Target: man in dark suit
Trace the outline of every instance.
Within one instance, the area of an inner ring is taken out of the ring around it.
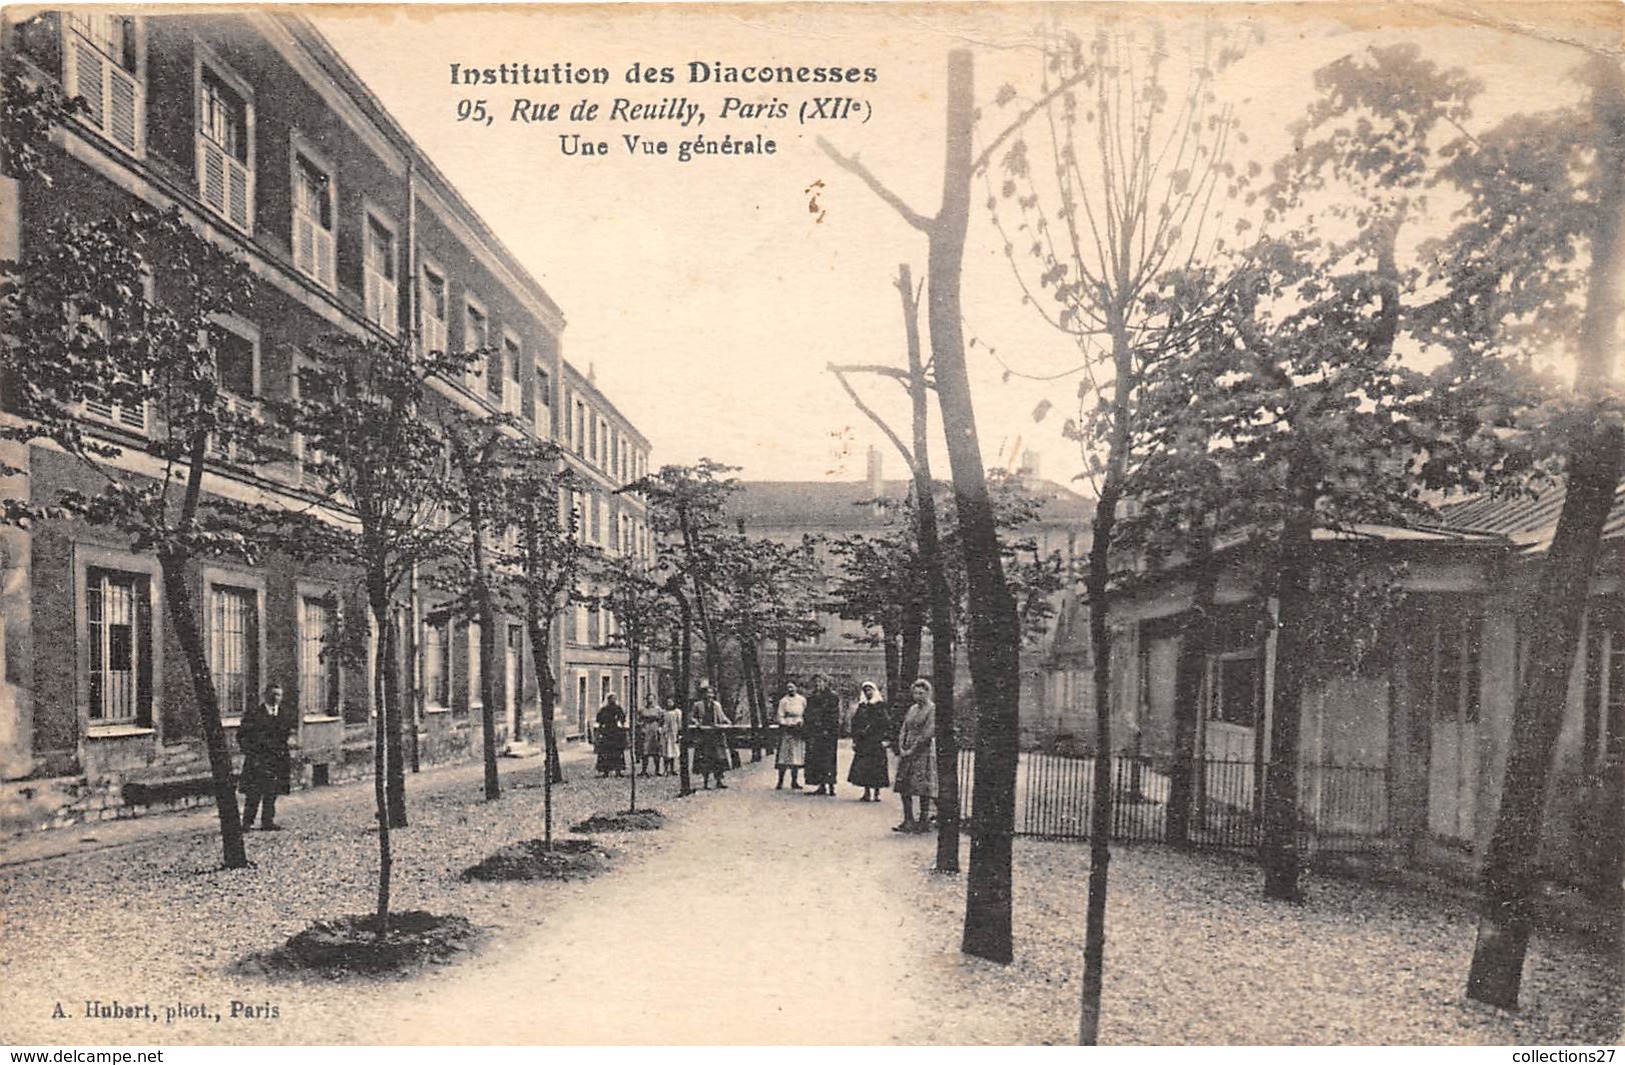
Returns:
[[[296,726],[292,711],[282,706],[283,690],[280,685],[271,685],[262,703],[245,713],[238,729],[238,745],[244,756],[240,786],[245,796],[243,823],[245,829],[252,826],[257,810],[262,810],[261,829],[277,832],[281,827],[275,821],[276,797],[290,793],[291,771],[290,738]]]

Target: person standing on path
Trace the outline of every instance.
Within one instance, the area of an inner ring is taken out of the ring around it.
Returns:
[[[699,697],[692,706],[689,721],[690,729],[700,729],[693,740],[693,771],[701,775],[704,789],[709,790],[711,777],[715,776],[718,789],[727,789],[723,777],[730,764],[729,753],[730,749],[727,736],[721,729],[731,724],[720,703],[713,695],[708,681],[700,681],[699,686]]]
[[[807,699],[799,693],[794,682],[786,685],[786,693],[778,703],[775,721],[781,730],[776,765],[778,772],[776,790],[783,790],[786,771],[790,773],[792,790],[802,790],[798,778],[805,761],[805,750],[804,729]]]
[[[614,696],[611,692],[595,718],[597,727],[596,768],[601,778],[612,772],[617,776],[622,776],[625,767],[626,743],[625,733],[626,715]]]
[[[260,811],[262,831],[279,831],[281,827],[275,820],[276,796],[289,794],[291,789],[291,771],[290,738],[296,726],[293,712],[282,707],[283,687],[273,684],[267,691],[263,702],[247,711],[242,718],[237,735],[238,745],[244,756],[240,787],[244,793],[243,828],[251,828],[257,811]]]
[[[880,802],[880,790],[891,784],[886,746],[891,733],[890,717],[884,700],[873,683],[865,682],[862,687],[852,719],[853,757],[848,776],[849,783],[864,788],[860,802]]]
[[[821,675],[815,679],[815,691],[807,701],[805,720],[806,783],[816,788],[814,795],[834,796],[838,781],[837,764],[840,727],[840,708],[839,697],[831,688],[827,678]]]
[[[638,715],[638,735],[637,740],[640,762],[639,775],[649,776],[649,764],[653,760],[655,777],[661,775],[661,766],[663,747],[664,715],[651,695],[645,695],[645,702]]]
[[[662,720],[662,727],[660,731],[661,751],[667,775],[675,775],[677,771],[677,760],[680,755],[680,743],[683,715],[674,698],[668,698]]]
[[[893,831],[908,832],[926,831],[929,823],[929,805],[937,796],[937,781],[934,736],[935,716],[932,684],[922,678],[915,681],[911,689],[913,701],[899,728],[898,759],[894,789],[900,795],[903,811],[903,821]],[[919,799],[920,813],[916,821],[913,810],[913,801]]]

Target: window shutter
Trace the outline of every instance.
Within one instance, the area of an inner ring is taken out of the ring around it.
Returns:
[[[137,724],[146,727],[153,727],[152,707],[153,695],[153,632],[151,598],[147,580],[135,582],[136,632],[133,642],[137,664],[137,695],[136,716]]]
[[[313,232],[314,263],[317,277],[329,290],[336,288],[335,270],[334,233],[315,225]]]
[[[224,214],[226,201],[225,157],[221,148],[206,137],[199,137],[198,142],[198,149],[201,154],[200,167],[200,190],[206,203],[215,210]]]
[[[233,223],[246,231],[251,229],[250,218],[250,206],[252,202],[252,174],[231,159],[227,168],[228,182],[229,216]]]
[[[295,212],[293,240],[295,263],[297,269],[309,276],[320,278],[316,268],[316,260],[314,230],[317,228],[313,219],[300,212]]]
[[[75,64],[76,76],[71,90],[84,98],[88,108],[88,116],[97,127],[105,128],[106,109],[104,97],[104,81],[107,63],[100,53],[87,42],[75,35],[71,43],[71,53]]]
[[[127,72],[108,64],[108,120],[106,128],[113,141],[132,152],[137,151],[139,146],[138,98],[139,92],[136,82]]]

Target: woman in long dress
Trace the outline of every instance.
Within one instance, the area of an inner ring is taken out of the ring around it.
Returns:
[[[638,715],[638,742],[640,764],[639,775],[648,775],[650,762],[654,762],[654,776],[660,776],[663,745],[663,713],[651,695],[645,695],[645,702]]]
[[[699,696],[691,708],[690,728],[700,730],[691,741],[693,749],[693,772],[702,776],[703,788],[709,791],[711,777],[715,776],[717,789],[727,789],[723,777],[731,763],[728,735],[718,730],[732,724],[707,683],[702,681],[699,686]]]
[[[776,762],[778,773],[776,790],[784,788],[785,773],[789,771],[792,790],[802,790],[798,777],[805,762],[805,741],[803,733],[807,699],[799,694],[794,682],[786,685],[786,694],[778,703],[775,721],[780,729],[780,739]]]
[[[903,810],[903,821],[893,831],[916,832],[928,830],[930,803],[937,797],[937,781],[934,736],[935,714],[932,685],[922,677],[913,684],[911,690],[913,701],[900,726],[898,740],[898,759],[894,789],[900,797]],[[920,813],[918,819],[914,816],[913,801],[919,799]]]
[[[626,738],[625,732],[626,716],[612,693],[595,718],[597,727],[596,768],[601,778],[612,772],[617,776],[622,776],[625,766]]]
[[[668,699],[663,716],[663,725],[660,733],[662,746],[661,751],[667,775],[677,774],[677,760],[680,754],[680,743],[683,713],[678,707],[675,699]]]
[[[810,794],[833,797],[838,780],[837,766],[840,729],[840,704],[838,695],[832,690],[826,677],[816,677],[814,693],[807,699],[805,718],[805,782],[816,789]]]
[[[891,732],[890,717],[884,700],[873,683],[865,682],[862,687],[852,718],[853,757],[848,776],[849,783],[864,788],[860,802],[880,802],[880,790],[891,785],[885,746]]]

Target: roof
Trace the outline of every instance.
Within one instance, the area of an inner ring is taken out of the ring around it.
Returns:
[[[1561,487],[1553,486],[1535,492],[1504,496],[1482,495],[1440,506],[1440,527],[1455,531],[1498,535],[1523,548],[1542,552],[1550,545],[1566,494]],[[1625,536],[1625,484],[1616,489],[1613,505],[1604,526],[1604,539]]]
[[[866,505],[876,498],[867,480],[853,481],[745,481],[728,502],[726,516],[728,523],[743,519],[749,528],[844,529],[879,528],[889,523],[884,509]],[[1087,521],[1092,513],[1092,501],[1052,482],[1035,479],[1028,481],[1029,490],[1044,503],[1039,524],[1073,524]],[[913,481],[904,479],[882,480],[879,498],[900,504],[907,496]]]

